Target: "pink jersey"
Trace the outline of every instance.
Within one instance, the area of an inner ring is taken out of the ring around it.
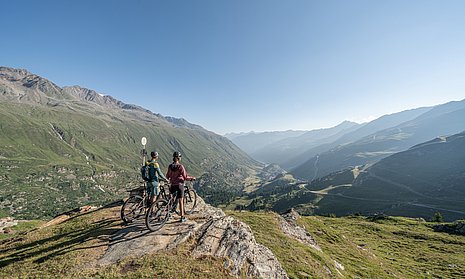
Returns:
[[[184,183],[184,181],[188,180],[188,181],[193,179],[189,176],[186,171],[183,165],[178,163],[173,163],[169,165],[168,170],[166,176],[170,181],[171,185],[180,185]]]

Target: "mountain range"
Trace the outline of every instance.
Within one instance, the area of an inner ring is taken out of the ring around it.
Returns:
[[[255,143],[258,137],[264,138],[278,132],[254,134],[252,139],[250,133],[232,139],[233,142],[241,141],[241,145],[253,142],[262,148],[247,153],[254,158],[265,163],[276,163],[291,173],[297,178],[305,180],[311,180],[323,177],[337,171],[362,165],[375,163],[388,156],[408,149],[413,146],[440,136],[451,135],[465,130],[465,99],[431,107],[426,107],[408,110],[386,115],[367,123],[359,124],[346,121],[332,128],[314,130],[295,136],[289,134],[286,138],[269,143],[265,140],[260,144]]]
[[[176,149],[183,154],[183,161],[189,173],[196,176],[207,174],[214,168],[220,166],[231,169],[236,175],[235,185],[226,184],[221,195],[230,188],[240,187],[241,179],[260,165],[227,139],[204,129],[183,119],[162,116],[136,105],[126,104],[110,96],[77,86],[61,87],[46,79],[24,70],[5,67],[0,67],[0,215],[11,215],[26,218],[46,218],[87,203],[104,203],[126,195],[125,191],[129,188],[141,185],[138,169],[142,161],[140,139],[145,136],[148,140],[147,150],[157,150],[160,154],[160,162],[163,171],[171,161],[171,155]],[[199,192],[210,187],[216,190],[217,186],[202,182]]]
[[[258,151],[264,147],[288,138],[300,136],[308,131],[297,131],[289,130],[287,131],[265,132],[232,133],[225,134],[225,137],[233,141],[236,145],[249,154],[253,155]],[[255,156],[257,160],[265,161],[262,158]]]
[[[323,129],[319,129],[302,132],[296,135],[285,132],[246,133],[240,134],[226,135],[237,145],[254,158],[265,163],[275,163],[288,170],[295,169],[316,155],[332,149],[338,146],[350,143],[381,130],[396,126],[404,122],[414,119],[432,108],[419,108],[383,116],[368,123],[359,124],[349,121],[345,121],[334,127]],[[254,145],[253,152],[248,146]]]
[[[422,112],[418,116],[397,125],[380,130],[350,142],[346,141],[338,146],[316,155],[291,171],[297,178],[308,179],[322,177],[335,171],[354,166],[377,162],[381,159],[398,152],[404,151],[413,146],[440,136],[446,136],[465,131],[465,100],[452,102],[436,106],[430,109],[419,109],[412,112]],[[416,114],[410,114],[411,117]]]
[[[302,159],[302,155],[306,153],[310,149],[335,140],[347,133],[348,133],[356,129],[361,125],[356,123],[348,121],[345,121],[334,127],[323,129],[319,129],[308,131],[301,135],[293,137],[289,137],[265,146],[264,146],[255,152],[250,154],[253,158],[268,163],[275,163],[281,165],[284,169],[289,169],[300,164]]]

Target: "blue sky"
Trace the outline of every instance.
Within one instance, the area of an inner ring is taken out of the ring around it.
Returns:
[[[364,121],[386,114],[416,107],[433,105],[465,98],[465,1],[327,1],[223,0],[167,1],[19,1],[2,1],[0,12],[1,40],[0,49],[0,65],[27,69],[60,85],[80,85],[114,97],[128,103],[141,105],[157,113],[183,118],[220,134],[228,132],[300,129],[310,129],[333,126],[344,120]]]

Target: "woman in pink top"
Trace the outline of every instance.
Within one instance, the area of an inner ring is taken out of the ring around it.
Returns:
[[[181,153],[177,151],[173,155],[173,163],[169,165],[168,170],[166,176],[170,183],[171,184],[170,189],[171,194],[177,193],[177,197],[179,201],[180,210],[181,214],[181,222],[185,222],[187,220],[184,215],[184,181],[192,181],[197,179],[188,175],[184,167],[180,162],[181,158]]]

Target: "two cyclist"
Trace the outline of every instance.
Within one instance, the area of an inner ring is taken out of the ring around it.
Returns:
[[[176,194],[179,201],[180,212],[181,218],[181,223],[186,221],[184,206],[184,181],[192,181],[197,179],[188,175],[186,170],[184,166],[180,162],[182,157],[181,153],[177,151],[173,153],[173,163],[169,165],[168,170],[165,177],[161,171],[158,162],[158,152],[152,150],[150,160],[145,163],[149,168],[150,175],[151,180],[147,182],[147,191],[151,204],[155,202],[155,198],[159,193],[158,188],[159,184],[159,180],[167,182],[171,185],[169,189],[171,194]]]
[[[185,216],[184,205],[184,181],[194,181],[196,178],[188,175],[188,174],[184,167],[180,162],[182,156],[180,152],[177,151],[173,153],[173,163],[170,164],[166,175],[167,179],[169,180],[171,185],[170,190],[171,195],[176,193],[178,201],[179,199],[180,213],[181,217],[180,222],[184,222],[187,220]]]

